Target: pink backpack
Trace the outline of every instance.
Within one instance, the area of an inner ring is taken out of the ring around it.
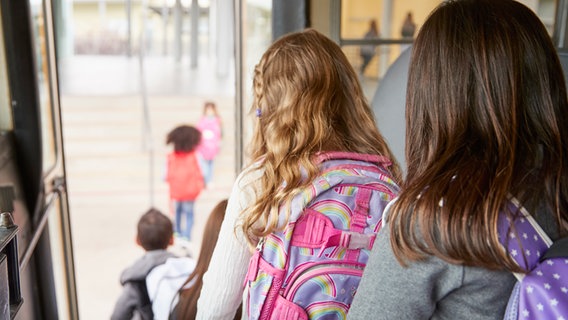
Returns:
[[[399,191],[386,168],[392,163],[383,157],[351,153],[324,153],[319,157],[321,172],[310,185],[294,198],[289,206],[282,206],[279,216],[284,217],[289,213],[289,220],[282,232],[275,232],[260,240],[256,252],[251,259],[247,275],[248,295],[247,308],[249,319],[315,319],[323,316],[327,319],[345,319],[347,313],[357,289],[377,232],[381,226],[383,210]]]
[[[221,137],[221,123],[218,117],[205,116],[200,119],[197,125],[197,127],[200,131],[202,135],[198,150],[205,160],[213,160],[218,153],[220,149]]]

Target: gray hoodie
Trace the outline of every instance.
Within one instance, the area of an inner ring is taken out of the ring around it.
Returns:
[[[149,301],[145,285],[145,280],[147,275],[153,268],[166,262],[167,259],[175,255],[165,250],[149,251],[143,256],[123,271],[120,277],[120,282],[123,287],[122,293],[118,299],[110,320],[152,319],[151,305],[146,305]]]
[[[502,320],[507,303],[516,279],[509,271],[495,271],[482,268],[450,264],[432,255],[423,261],[412,262],[406,267],[402,267],[392,251],[389,227],[383,227],[378,234],[362,279],[348,314],[348,320],[369,319],[414,319],[432,319]],[[535,217],[541,227],[553,240],[557,238],[556,225],[553,215],[542,208],[538,211],[545,213]]]

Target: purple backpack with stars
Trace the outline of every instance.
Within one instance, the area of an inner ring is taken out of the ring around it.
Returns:
[[[385,207],[396,195],[398,188],[385,168],[391,164],[385,157],[341,152],[320,154],[319,159],[320,174],[287,205],[282,205],[279,212],[284,230],[271,233],[260,241],[256,252],[251,259],[247,275],[248,296],[245,310],[249,319],[271,320],[344,319],[354,297],[376,235],[382,223],[382,214]],[[289,218],[284,225],[284,217]]]
[[[521,214],[511,225],[511,219],[504,215],[500,215],[498,225],[500,242],[507,251],[509,255],[521,268],[531,271],[525,274],[515,274],[517,281],[508,303],[504,320],[533,319],[568,320],[568,238],[560,239],[553,243],[529,213],[514,200],[509,205],[510,212],[516,212],[518,207]]]

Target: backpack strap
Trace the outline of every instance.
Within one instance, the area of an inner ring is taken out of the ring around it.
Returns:
[[[147,288],[145,279],[138,280],[132,280],[128,281],[133,287],[137,293],[140,299],[136,305],[136,309],[141,319],[145,320],[149,320],[153,319],[152,303],[149,296]]]
[[[511,198],[510,202],[508,205],[509,212],[516,212],[520,213],[511,221],[511,217],[502,212],[499,216],[498,225],[499,240],[503,247],[511,258],[524,270],[531,270],[536,266],[552,244],[550,239],[530,214],[515,198]],[[514,274],[518,279],[522,279],[524,275],[520,274]]]
[[[356,205],[353,214],[351,222],[350,230],[355,234],[363,232],[367,224],[367,216],[369,212],[369,203],[371,198],[372,192],[369,188],[359,188],[355,200]],[[348,249],[346,253],[346,260],[351,261],[357,261],[359,256],[360,250],[352,249]],[[374,237],[373,240],[374,243]]]
[[[307,208],[305,212],[295,225],[294,235],[291,240],[291,245],[309,248],[317,248],[321,249],[318,257],[322,255],[325,248],[336,246],[342,247],[350,250],[371,249],[376,237],[374,234],[363,234],[359,232],[345,231],[336,229],[329,218],[316,211]]]
[[[568,237],[566,237],[555,241],[552,245],[546,252],[544,256],[542,257],[541,261],[548,259],[559,258],[564,258],[568,257]]]

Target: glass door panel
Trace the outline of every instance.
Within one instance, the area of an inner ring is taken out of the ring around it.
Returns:
[[[56,149],[52,98],[50,92],[50,84],[49,55],[47,43],[46,28],[46,22],[43,2],[40,0],[30,0],[30,7],[32,18],[32,28],[36,59],[36,73],[38,84],[41,120],[42,146],[43,172],[46,173],[55,165],[56,159]]]
[[[7,73],[6,56],[5,51],[4,34],[1,22],[0,20],[0,131],[7,131],[12,130],[13,126],[12,120],[11,103],[9,83]]]

